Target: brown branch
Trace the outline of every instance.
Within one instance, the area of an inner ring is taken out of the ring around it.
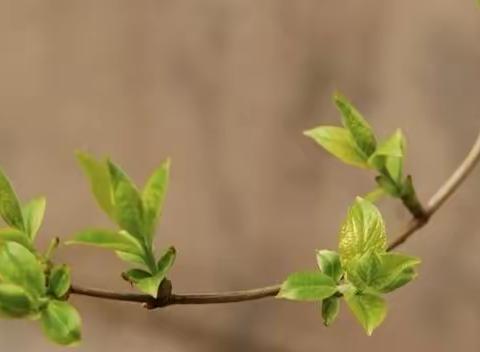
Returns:
[[[169,292],[156,298],[151,296],[141,294],[119,293],[96,289],[84,288],[74,285],[70,287],[70,294],[74,294],[88,296],[97,298],[138,303],[142,303],[149,309],[181,304],[212,304],[241,302],[269,297],[278,295],[280,285],[266,287],[248,290],[214,293],[184,294],[173,294]],[[430,199],[425,209],[425,213],[420,216],[412,218],[404,230],[388,247],[389,251],[397,247],[403,243],[414,233],[425,225],[429,219],[445,202],[458,188],[471,172],[480,160],[480,134],[479,134],[471,150],[465,159],[455,171],[452,175]]]
[[[72,285],[70,289],[70,294],[75,294],[104,299],[144,304],[144,306],[150,309],[173,305],[196,304],[230,303],[261,299],[267,297],[275,296],[279,293],[280,285],[266,287],[249,290],[235,291],[230,291],[218,293],[179,294],[171,294],[165,297],[160,297],[157,299],[151,296],[143,294],[119,293],[98,289],[86,288],[80,287],[76,285]]]

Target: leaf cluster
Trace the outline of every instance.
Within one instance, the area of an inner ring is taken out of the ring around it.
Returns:
[[[161,164],[152,174],[140,192],[137,187],[124,171],[119,166],[109,159],[99,160],[88,154],[79,151],[77,158],[90,184],[92,192],[99,206],[116,225],[114,229],[91,228],[78,232],[68,244],[85,244],[113,250],[122,260],[135,265],[130,269],[124,272],[122,276],[139,290],[152,296],[156,297],[160,286],[174,262],[176,254],[175,247],[165,248],[157,259],[153,241],[157,223],[161,215],[169,179],[170,160],[168,160]]]
[[[376,170],[377,174],[375,180],[377,184],[377,189],[366,197],[373,201],[381,195],[386,194],[396,198],[415,199],[415,193],[412,183],[411,176],[404,177],[403,173],[406,148],[406,140],[400,128],[384,141],[379,142],[372,128],[359,111],[341,94],[337,92],[334,96],[334,102],[340,113],[343,127],[331,126],[321,126],[305,131],[304,134],[312,139],[330,153],[347,164],[366,169]]]
[[[413,280],[416,276],[416,268],[420,262],[418,258],[386,251],[386,234],[385,227],[381,214],[374,204],[367,200],[358,197],[349,210],[346,218],[340,230],[338,252],[329,250],[318,250],[317,255],[318,271],[294,273],[288,277],[281,287],[278,297],[292,300],[321,302],[324,323],[327,327],[333,323],[340,310],[340,300],[342,297],[368,335],[372,334],[373,330],[380,325],[386,316],[387,308],[383,295],[391,292]]]
[[[75,345],[81,340],[81,319],[76,309],[66,301],[70,285],[70,269],[65,265],[53,265],[50,260],[51,252],[58,243],[55,239],[46,254],[41,254],[35,249],[34,242],[43,220],[46,204],[45,198],[41,197],[34,199],[22,206],[11,184],[5,174],[0,169],[0,215],[8,226],[0,230],[0,317],[12,319],[26,319],[38,321],[47,337],[58,344],[67,345]]]

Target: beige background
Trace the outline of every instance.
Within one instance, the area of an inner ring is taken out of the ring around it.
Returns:
[[[314,248],[335,248],[338,228],[353,197],[371,190],[373,176],[340,164],[301,135],[301,131],[319,124],[339,124],[338,116],[331,103],[331,93],[338,88],[354,101],[383,137],[400,126],[409,138],[408,170],[414,175],[422,199],[427,199],[456,166],[470,146],[480,126],[480,14],[472,0],[316,0],[281,0],[33,1],[0,0],[0,163],[13,179],[23,200],[42,193],[48,197],[48,211],[40,245],[56,234],[67,239],[76,229],[110,224],[96,207],[72,154],[78,148],[112,156],[140,183],[167,155],[173,158],[173,175],[165,213],[157,239],[158,248],[174,243],[180,253],[171,275],[176,291],[200,291],[248,288],[278,283],[291,271],[314,268]],[[316,305],[267,300],[233,305],[173,307],[151,313],[137,306],[77,297],[71,299],[84,316],[84,341],[78,351],[277,351],[480,351],[480,212],[480,174],[478,170],[455,197],[404,249],[423,258],[420,277],[414,284],[389,296],[390,313],[384,325],[368,339],[344,306],[338,322],[330,329],[323,328]],[[127,291],[118,274],[125,266],[110,253],[91,248],[61,247],[56,258],[73,265],[75,283]],[[0,351],[61,351],[43,338],[36,324],[23,321],[0,321]],[[397,201],[387,200],[381,203],[392,236],[409,216]]]

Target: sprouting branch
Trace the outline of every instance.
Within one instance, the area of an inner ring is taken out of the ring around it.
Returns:
[[[146,307],[150,309],[180,304],[207,304],[230,303],[261,299],[267,297],[276,296],[280,289],[280,285],[276,285],[272,286],[248,290],[214,293],[184,294],[178,294],[168,293],[157,298],[147,295],[141,294],[119,293],[96,289],[84,288],[73,284],[70,289],[70,294],[74,294],[88,296],[96,298],[137,303],[143,303]],[[464,160],[451,176],[430,199],[426,206],[424,216],[412,218],[406,226],[405,230],[387,247],[389,251],[396,248],[402,244],[419,229],[426,225],[430,218],[458,188],[469,175],[480,160],[480,132],[471,150]]]
[[[391,250],[397,247],[403,243],[414,233],[425,225],[433,214],[447,201],[470,174],[480,160],[480,132],[470,151],[464,160],[445,183],[440,188],[430,199],[425,210],[425,217],[414,218],[408,223],[406,228],[403,233],[399,236],[389,245],[388,250]]]

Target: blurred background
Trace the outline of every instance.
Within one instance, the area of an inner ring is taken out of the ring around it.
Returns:
[[[340,0],[265,0],[104,1],[0,0],[0,163],[15,184],[23,201],[40,194],[49,198],[40,246],[44,248],[52,235],[66,239],[77,230],[92,226],[111,226],[97,207],[72,154],[76,148],[111,157],[125,168],[140,185],[165,157],[173,158],[172,180],[156,244],[158,249],[174,243],[179,253],[170,277],[177,292],[216,291],[252,288],[281,282],[289,272],[315,268],[314,248],[336,248],[338,228],[353,197],[373,189],[373,174],[340,164],[300,133],[319,124],[340,124],[330,96],[338,88],[360,108],[382,138],[400,126],[408,138],[408,171],[413,174],[421,198],[426,201],[464,157],[480,128],[480,13],[472,0]],[[82,315],[84,340],[78,351],[314,351],[480,351],[480,327],[480,170],[476,171],[449,203],[402,249],[423,259],[419,280],[389,296],[389,316],[371,338],[367,337],[344,305],[335,326],[324,329],[318,306],[270,299],[240,304],[207,306],[177,306],[150,312],[133,305],[75,296],[71,299]],[[108,251],[83,247],[60,247],[56,260],[73,265],[76,284],[123,291],[129,289],[118,275],[126,266]],[[0,325],[0,351],[61,351],[43,338],[37,323],[1,320]],[[409,217],[398,201],[387,199],[380,203],[392,238]]]

